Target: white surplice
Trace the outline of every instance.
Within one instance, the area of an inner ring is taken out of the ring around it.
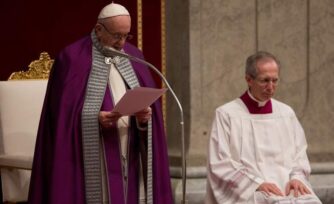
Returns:
[[[299,203],[321,203],[314,194],[308,181],[308,177],[310,173],[310,167],[306,152],[307,147],[304,132],[293,110],[288,106],[276,100],[271,99],[272,105],[272,113],[266,114],[250,114],[246,106],[242,100],[238,98],[216,109],[216,113],[211,132],[208,151],[208,166],[207,187],[206,204],[244,204]],[[297,179],[303,182],[312,191],[312,195],[302,196],[297,199],[291,196],[283,197],[270,197],[256,190],[262,182],[268,182],[275,183],[284,194],[286,185],[290,179]]]

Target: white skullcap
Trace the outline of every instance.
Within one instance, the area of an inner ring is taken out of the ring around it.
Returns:
[[[99,14],[98,19],[108,18],[111,17],[124,15],[128,16],[130,15],[127,9],[123,6],[119,4],[114,3],[110,3],[112,4],[109,4],[102,9]]]

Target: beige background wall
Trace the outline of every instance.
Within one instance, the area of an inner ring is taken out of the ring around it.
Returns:
[[[207,143],[215,108],[241,95],[246,89],[246,84],[244,80],[244,64],[246,57],[258,50],[264,50],[274,53],[282,62],[281,81],[275,98],[287,103],[294,108],[305,130],[309,144],[309,154],[312,161],[334,161],[334,134],[332,128],[334,124],[334,1],[328,0],[189,0],[170,0],[166,2],[167,42],[167,75],[169,82],[180,99],[184,109],[185,127],[188,156],[188,167],[205,167],[206,159]],[[172,166],[179,166],[180,144],[179,113],[173,99],[168,96],[167,106],[168,139]]]

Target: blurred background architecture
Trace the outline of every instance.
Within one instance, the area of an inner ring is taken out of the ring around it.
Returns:
[[[202,193],[205,189],[207,142],[209,136],[215,108],[241,95],[247,87],[244,79],[245,59],[251,54],[258,50],[264,50],[274,53],[281,61],[282,65],[280,82],[276,98],[292,106],[301,122],[304,128],[309,146],[308,152],[314,174],[311,178],[313,184],[324,203],[334,203],[334,137],[332,129],[334,122],[334,2],[327,0],[254,0],[250,1],[238,0],[170,0],[166,2],[167,60],[167,76],[184,106],[186,131],[188,175],[187,188],[189,203],[202,203]],[[179,130],[175,128],[178,115],[177,106],[167,105],[168,137],[172,167],[179,167]],[[175,180],[175,188],[181,188],[179,180]],[[172,168],[174,175],[179,175],[178,168]],[[167,104],[173,104],[168,99]]]

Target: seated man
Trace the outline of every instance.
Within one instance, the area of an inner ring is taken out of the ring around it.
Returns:
[[[240,97],[216,109],[216,113],[212,128],[209,144],[207,187],[206,203],[236,204],[246,203],[253,204],[300,203],[316,204],[321,203],[312,190],[308,180],[310,173],[310,167],[306,152],[307,147],[304,132],[293,110],[287,105],[272,98],[278,84],[280,64],[276,57],[267,52],[258,52],[248,58],[246,64],[246,81],[249,89]]]

